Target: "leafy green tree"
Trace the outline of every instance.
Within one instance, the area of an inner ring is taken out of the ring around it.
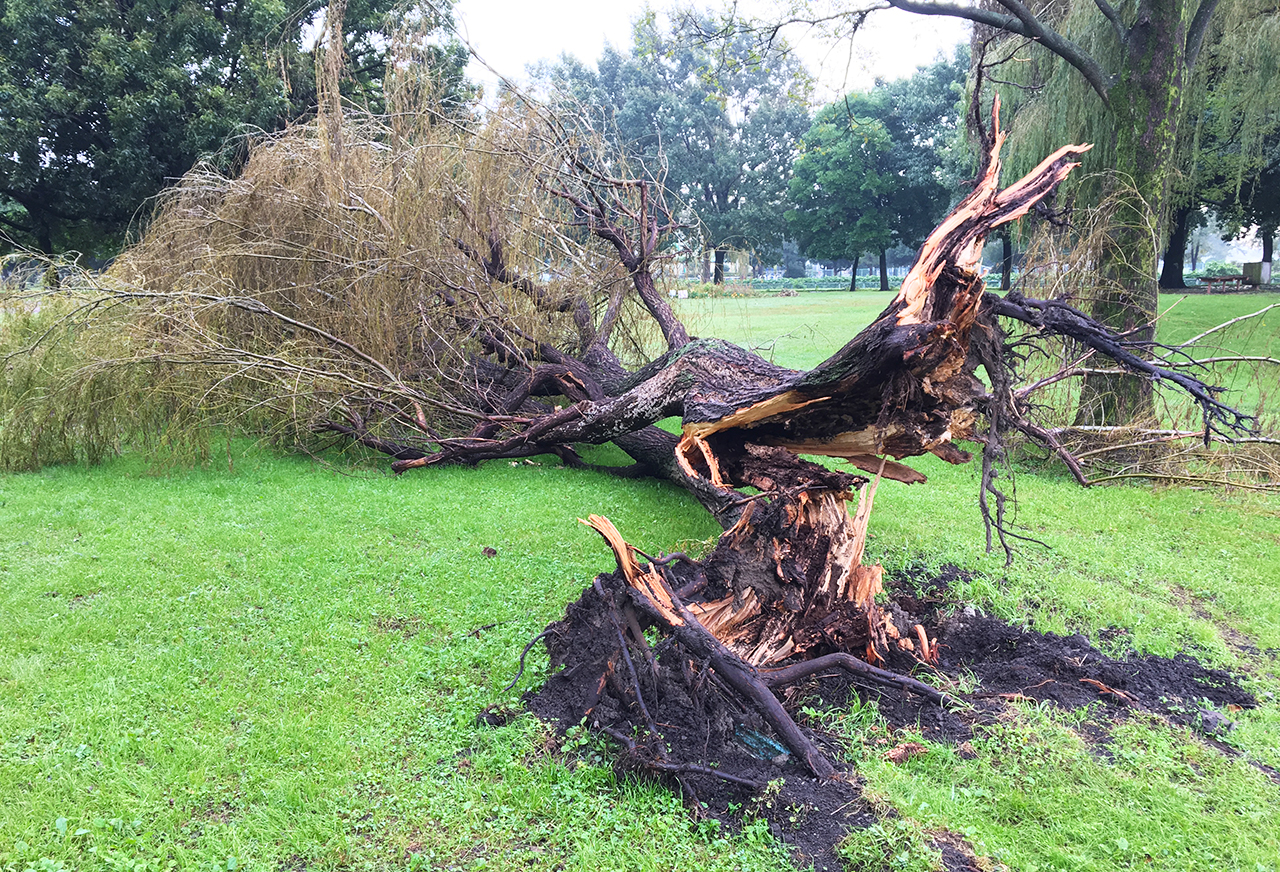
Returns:
[[[864,252],[884,253],[894,242],[892,204],[895,194],[894,178],[881,169],[891,148],[889,134],[876,118],[856,116],[853,106],[838,102],[822,109],[804,139],[803,151],[795,164],[789,186],[791,199],[796,207],[786,212],[787,226],[806,254],[822,260],[848,259],[854,261],[851,289],[856,287],[857,262]],[[881,287],[887,290],[887,274],[881,269]]]
[[[774,256],[781,252],[788,176],[800,137],[809,124],[806,104],[811,82],[800,63],[784,54],[758,52],[751,40],[741,39],[716,48],[678,40],[662,30],[653,14],[636,23],[633,46],[626,53],[607,46],[594,71],[569,57],[543,74],[595,128],[616,137],[626,150],[662,177],[670,199],[688,203],[695,214],[706,246],[715,253],[714,282],[723,282],[725,257],[731,247]]]
[[[101,254],[113,253],[138,209],[169,180],[185,173],[200,157],[220,149],[229,136],[243,129],[275,131],[316,105],[315,58],[303,39],[326,5],[324,0],[308,0],[296,8],[259,0],[0,0],[0,171],[0,226],[14,243],[48,252],[74,248]],[[393,0],[351,0],[344,15],[349,97],[370,102],[378,98],[387,42],[382,36]],[[458,49],[444,45],[438,52],[443,66],[452,65],[459,80],[463,60]]]
[[[870,94],[851,95],[822,109],[805,137],[802,152],[794,166],[789,191],[794,208],[787,213],[788,227],[806,253],[823,260],[850,259],[856,262],[863,253],[879,253],[882,290],[887,290],[886,250],[898,244],[915,250],[942,217],[951,200],[944,169],[947,149],[954,143],[958,132],[959,103],[968,64],[963,51],[953,60],[936,63],[903,80],[878,84]]]

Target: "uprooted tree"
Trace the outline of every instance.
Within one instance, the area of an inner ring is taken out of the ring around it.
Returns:
[[[993,481],[1004,434],[1016,430],[1073,460],[1030,416],[1025,394],[1013,388],[1020,343],[1058,336],[1186,392],[1201,408],[1206,436],[1250,425],[1201,381],[1151,360],[1152,342],[1118,335],[1063,302],[987,294],[978,267],[985,236],[1028,212],[1062,181],[1088,146],[1064,146],[1023,179],[1001,189],[998,111],[977,185],[926,240],[899,294],[872,324],[808,373],[790,370],[722,340],[692,338],[660,286],[665,240],[680,230],[660,186],[528,104],[514,102],[475,130],[408,111],[339,126],[328,119],[260,144],[236,179],[197,170],[168,197],[146,238],[88,289],[25,302],[31,341],[9,358],[3,452],[7,463],[36,462],[73,446],[154,435],[176,442],[190,423],[233,422],[295,441],[342,440],[392,456],[395,471],[552,453],[582,465],[575,445],[613,442],[636,461],[618,474],[660,476],[684,488],[713,514],[725,531],[705,559],[679,554],[646,559],[603,517],[588,520],[617,556],[618,572],[598,579],[546,635],[552,660],[592,674],[583,715],[607,697],[634,713],[639,734],[602,725],[646,767],[676,774],[710,770],[668,758],[643,690],[661,677],[690,691],[713,680],[761,718],[795,757],[823,779],[836,769],[774,696],[776,688],[832,667],[942,703],[946,694],[883,666],[889,653],[933,660],[933,641],[917,627],[899,627],[877,604],[882,568],[862,562],[867,524],[880,481],[924,482],[902,459],[930,453],[955,464],[972,459],[958,442],[982,446],[984,514],[1003,540],[1003,498]],[[678,436],[655,425],[672,416],[681,420]],[[654,629],[665,639],[659,657],[645,634]],[[844,460],[853,470],[834,469],[809,457]],[[1017,343],[1006,340],[1006,323],[1024,331]]]

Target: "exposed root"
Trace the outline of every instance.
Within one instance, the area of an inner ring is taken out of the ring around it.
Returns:
[[[745,613],[748,620],[763,617],[769,605],[750,589],[710,601],[686,604],[675,589],[691,590],[705,575],[702,566],[683,555],[640,564],[636,551],[607,518],[593,515],[583,522],[603,536],[617,559],[618,574],[597,578],[579,606],[596,610],[594,624],[608,630],[613,649],[595,668],[602,670],[597,690],[584,708],[584,717],[590,714],[607,684],[617,679],[619,668],[625,680],[616,695],[638,714],[645,735],[658,736],[659,730],[644,690],[645,678],[655,688],[669,687],[645,637],[642,623],[658,629],[665,639],[658,647],[679,661],[678,679],[692,694],[709,676],[732,692],[742,704],[764,721],[789,752],[820,780],[837,777],[837,769],[782,705],[772,690],[834,667],[864,680],[916,694],[941,705],[954,705],[955,698],[910,677],[877,667],[839,650],[786,666],[759,668],[728,642],[738,637]],[[828,614],[846,620],[852,608],[874,609],[874,595],[879,592],[880,569],[856,564],[845,574],[850,584],[843,597]],[[662,751],[641,740],[623,737],[631,758],[647,760],[655,772],[674,773],[693,770],[672,768]],[[692,584],[673,584],[667,569],[678,560],[683,573],[694,576]],[[630,648],[643,652],[646,674],[643,678]],[[787,646],[757,646],[753,650],[785,651],[796,647],[793,641]],[[923,659],[929,659],[931,650],[927,636],[921,632]],[[861,536],[853,555],[861,557]]]

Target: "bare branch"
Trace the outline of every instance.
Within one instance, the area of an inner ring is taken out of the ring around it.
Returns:
[[[886,0],[892,7],[917,14],[946,16],[964,19],[1033,39],[1047,49],[1060,57],[1080,72],[1105,104],[1109,105],[1111,78],[1096,60],[1079,45],[1046,25],[1027,7],[1018,0],[997,0],[1010,14],[1004,14],[991,10],[929,0]]]

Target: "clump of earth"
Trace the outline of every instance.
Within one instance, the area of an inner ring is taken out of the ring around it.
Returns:
[[[843,674],[818,674],[804,684],[788,687],[783,702],[790,708],[843,706],[855,695],[875,702],[893,731],[908,729],[936,742],[963,745],[980,725],[992,723],[1015,700],[1045,701],[1071,710],[1099,702],[1086,728],[1086,737],[1103,746],[1115,721],[1135,712],[1152,713],[1199,731],[1226,752],[1231,749],[1214,740],[1232,727],[1227,712],[1256,706],[1256,701],[1229,672],[1206,667],[1185,653],[1169,658],[1148,655],[1110,656],[1081,635],[1063,636],[1016,627],[955,602],[952,587],[966,578],[964,571],[948,566],[936,572],[906,571],[887,580],[892,613],[899,628],[920,624],[936,643],[938,673],[945,679],[977,680],[977,688],[963,695],[968,706],[949,709],[897,689],[860,685]],[[721,686],[711,672],[660,642],[653,652],[657,672],[637,672],[649,713],[661,732],[665,771],[657,771],[641,748],[620,747],[615,767],[626,776],[663,779],[682,792],[694,813],[714,817],[733,830],[749,818],[766,820],[774,835],[790,846],[798,866],[834,872],[843,868],[836,848],[852,829],[872,825],[879,817],[862,797],[856,772],[821,782],[788,755],[759,714]],[[601,667],[616,650],[616,640],[593,624],[590,589],[546,635],[553,673],[541,688],[526,695],[527,708],[562,731],[585,721],[589,728],[619,737],[642,734],[646,725],[622,676],[601,675]],[[933,838],[947,870],[973,869],[973,854],[960,835],[944,833]],[[841,759],[840,741],[811,722],[805,726],[832,759]],[[885,666],[904,674],[922,666],[907,652],[897,651]],[[925,749],[904,741],[888,751],[905,759]]]

